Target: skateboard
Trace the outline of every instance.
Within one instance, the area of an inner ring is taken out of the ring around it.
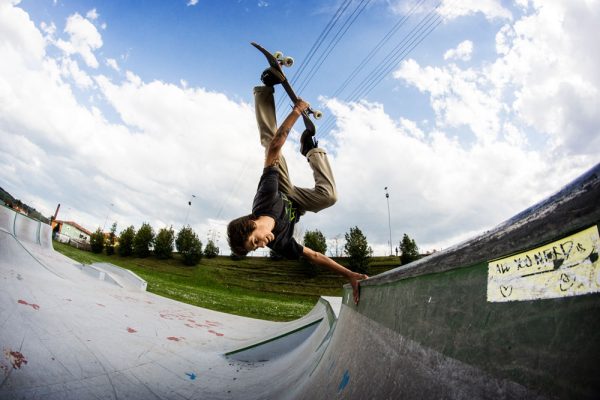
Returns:
[[[271,53],[260,45],[254,42],[251,42],[252,46],[259,50],[266,58],[270,66],[278,70],[284,78],[283,82],[281,84],[291,100],[294,104],[298,101],[298,97],[294,91],[282,70],[282,66],[291,67],[294,62],[293,58],[284,56],[282,52]],[[310,108],[303,113],[303,118],[306,128],[314,132],[315,130],[314,125],[308,116],[308,114],[312,114],[315,119],[319,119],[323,116],[321,111]]]

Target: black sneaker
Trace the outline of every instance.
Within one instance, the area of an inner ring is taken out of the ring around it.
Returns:
[[[300,140],[301,148],[300,146],[300,151],[302,155],[307,156],[307,153],[318,146],[318,142],[314,137],[314,133],[307,129],[308,130],[305,130],[301,136]]]
[[[263,83],[267,86],[271,87],[281,83],[285,80],[285,76],[279,71],[273,67],[269,67],[263,71],[260,78]]]

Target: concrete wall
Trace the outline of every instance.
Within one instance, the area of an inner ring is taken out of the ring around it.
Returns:
[[[26,243],[41,245],[42,247],[52,249],[52,230],[50,226],[41,222],[28,217],[4,206],[0,206],[0,229],[1,229],[15,236],[20,241]]]

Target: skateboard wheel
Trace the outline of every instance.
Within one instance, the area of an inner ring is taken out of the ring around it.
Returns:
[[[284,57],[282,63],[287,67],[291,67],[294,63],[294,59],[291,57]]]
[[[283,53],[281,51],[277,51],[273,54],[275,58],[279,61],[283,59]]]
[[[321,119],[323,115],[323,113],[322,112],[318,110],[314,110],[313,113],[315,119]]]

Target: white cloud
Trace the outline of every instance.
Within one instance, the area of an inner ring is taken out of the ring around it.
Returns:
[[[451,49],[447,51],[444,55],[444,60],[450,60],[455,59],[465,61],[470,61],[473,49],[473,42],[469,40],[465,40],[458,45],[455,49]]]
[[[113,58],[107,58],[106,61],[106,65],[118,72],[120,71],[120,69],[117,61]]]
[[[188,0],[187,5],[188,6],[193,6],[197,5],[198,1],[199,0]]]
[[[412,60],[404,62],[394,76],[421,91],[430,101],[436,119],[430,126],[403,115],[394,120],[381,104],[365,102],[347,104],[332,100],[326,104],[339,121],[331,137],[319,139],[329,151],[340,195],[337,206],[302,218],[305,229],[321,229],[329,239],[359,225],[377,251],[388,252],[387,209],[383,187],[389,187],[394,241],[407,232],[423,250],[444,247],[500,222],[559,188],[595,162],[598,145],[600,68],[593,38],[599,9],[588,3],[531,3],[524,17],[513,17],[515,22],[493,2],[482,2],[479,11],[489,18],[502,18],[508,23],[497,33],[497,58],[474,66],[431,66]],[[211,228],[222,233],[227,220],[248,212],[263,162],[252,105],[184,82],[145,81],[139,71],[126,70],[108,56],[105,62],[113,69],[123,68],[126,74],[102,75],[75,61],[75,54],[81,55],[88,67],[94,68],[94,52],[102,46],[102,38],[91,22],[75,13],[67,22],[68,41],[59,41],[65,54],[55,57],[45,49],[56,29],[47,24],[42,34],[21,9],[5,5],[0,8],[0,61],[0,94],[0,181],[23,198],[34,198],[38,206],[49,215],[60,201],[64,218],[76,219],[90,229],[103,225],[112,202],[111,218],[119,222],[119,231],[131,224],[138,226],[146,220],[156,229],[173,224],[177,230],[190,210],[189,222],[203,236]],[[297,132],[293,132],[284,150],[293,182],[300,186],[311,185],[312,178],[306,160],[298,153]],[[95,98],[95,107],[86,106],[76,98],[77,87],[86,88],[85,96]],[[191,194],[197,195],[191,210],[186,206]]]
[[[76,13],[67,19],[67,23],[64,31],[69,34],[69,41],[65,41],[60,39],[56,42],[56,46],[60,48],[67,55],[79,54],[83,59],[87,66],[93,68],[97,68],[99,64],[93,52],[103,45],[101,36],[95,26],[88,20]]]
[[[482,216],[496,218],[507,213],[499,211],[504,207],[525,206],[540,198],[541,193],[548,194],[546,176],[553,176],[553,182],[565,183],[572,178],[574,170],[580,172],[598,159],[596,150],[600,145],[600,116],[595,110],[600,109],[600,53],[589,50],[595,47],[594,25],[600,16],[600,8],[588,2],[540,2],[532,2],[530,13],[503,27],[496,37],[497,58],[477,68],[472,67],[460,68],[454,64],[436,67],[419,65],[415,60],[406,60],[393,75],[428,96],[436,117],[437,132],[427,132],[429,142],[419,144],[424,150],[419,154],[411,144],[403,147],[412,149],[410,154],[398,158],[402,164],[401,173],[410,168],[415,156],[429,161],[424,165],[413,168],[412,175],[419,180],[426,176],[431,182],[429,187],[423,187],[425,204],[421,203],[423,208],[436,215],[436,202],[455,205],[454,212],[467,218],[451,222],[468,230],[487,226],[473,220],[469,223],[469,216],[475,216],[469,209]],[[475,142],[456,142],[443,132],[447,127],[474,134]],[[535,131],[538,137],[533,144],[527,134]],[[349,127],[367,128],[354,121]],[[440,217],[452,220],[443,212],[439,212]],[[455,56],[459,51],[452,51],[446,56]],[[407,204],[415,204],[420,201],[415,198]],[[483,204],[471,204],[474,199]],[[367,143],[352,144],[358,147]],[[436,194],[428,197],[429,192]]]
[[[84,89],[90,88],[93,84],[93,81],[87,73],[81,69],[76,61],[65,57],[61,61],[61,72],[63,76],[73,79],[78,87]]]
[[[468,68],[463,69],[453,64],[441,67],[421,67],[415,60],[408,60],[396,71],[395,76],[429,94],[431,104],[438,118],[438,126],[460,127],[467,126],[478,138],[493,137],[501,132],[507,121],[519,122],[519,130],[532,129],[549,137],[549,148],[568,154],[593,154],[591,144],[600,144],[600,115],[596,112],[600,107],[600,59],[598,53],[589,51],[594,45],[594,23],[600,16],[600,8],[578,3],[534,3],[534,11],[513,23],[505,26],[498,32],[496,39],[498,58],[478,69]],[[514,123],[506,134],[519,141]]]
[[[452,64],[445,67],[421,67],[413,59],[403,62],[401,66],[394,74],[395,78],[403,79],[416,87],[421,91],[429,94],[431,105],[437,116],[437,124],[439,128],[459,128],[468,127],[473,134],[480,140],[486,140],[493,139],[499,134],[501,125],[501,114],[504,109],[504,105],[497,97],[497,90],[485,78],[485,73],[471,69],[462,69]]]
[[[86,18],[93,21],[94,20],[96,20],[99,16],[96,9],[95,8],[90,10],[86,13]]]
[[[451,20],[460,17],[473,15],[481,12],[488,20],[497,19],[512,19],[512,13],[502,5],[500,0],[463,0],[459,1],[449,0],[443,0],[437,12],[447,20]]]
[[[190,223],[201,225],[199,220],[231,218],[249,211],[256,182],[262,166],[262,155],[251,106],[199,88],[187,89],[159,81],[145,83],[135,73],[128,72],[126,81],[116,83],[104,76],[94,76],[100,92],[127,124],[108,121],[99,109],[79,104],[71,89],[70,78],[79,84],[84,83],[82,72],[74,61],[63,57],[55,59],[45,55],[43,36],[28,19],[24,17],[20,24],[0,24],[7,34],[0,36],[0,59],[11,61],[0,65],[0,181],[11,187],[19,187],[23,198],[36,196],[35,190],[45,189],[47,202],[39,206],[49,214],[58,202],[64,203],[83,225],[92,229],[104,223],[106,204],[114,203],[120,229],[129,224],[140,225],[142,221],[148,221],[155,227],[183,223],[190,192],[198,195],[198,208],[190,216]],[[12,21],[27,14],[16,8],[0,8],[0,21]]]

